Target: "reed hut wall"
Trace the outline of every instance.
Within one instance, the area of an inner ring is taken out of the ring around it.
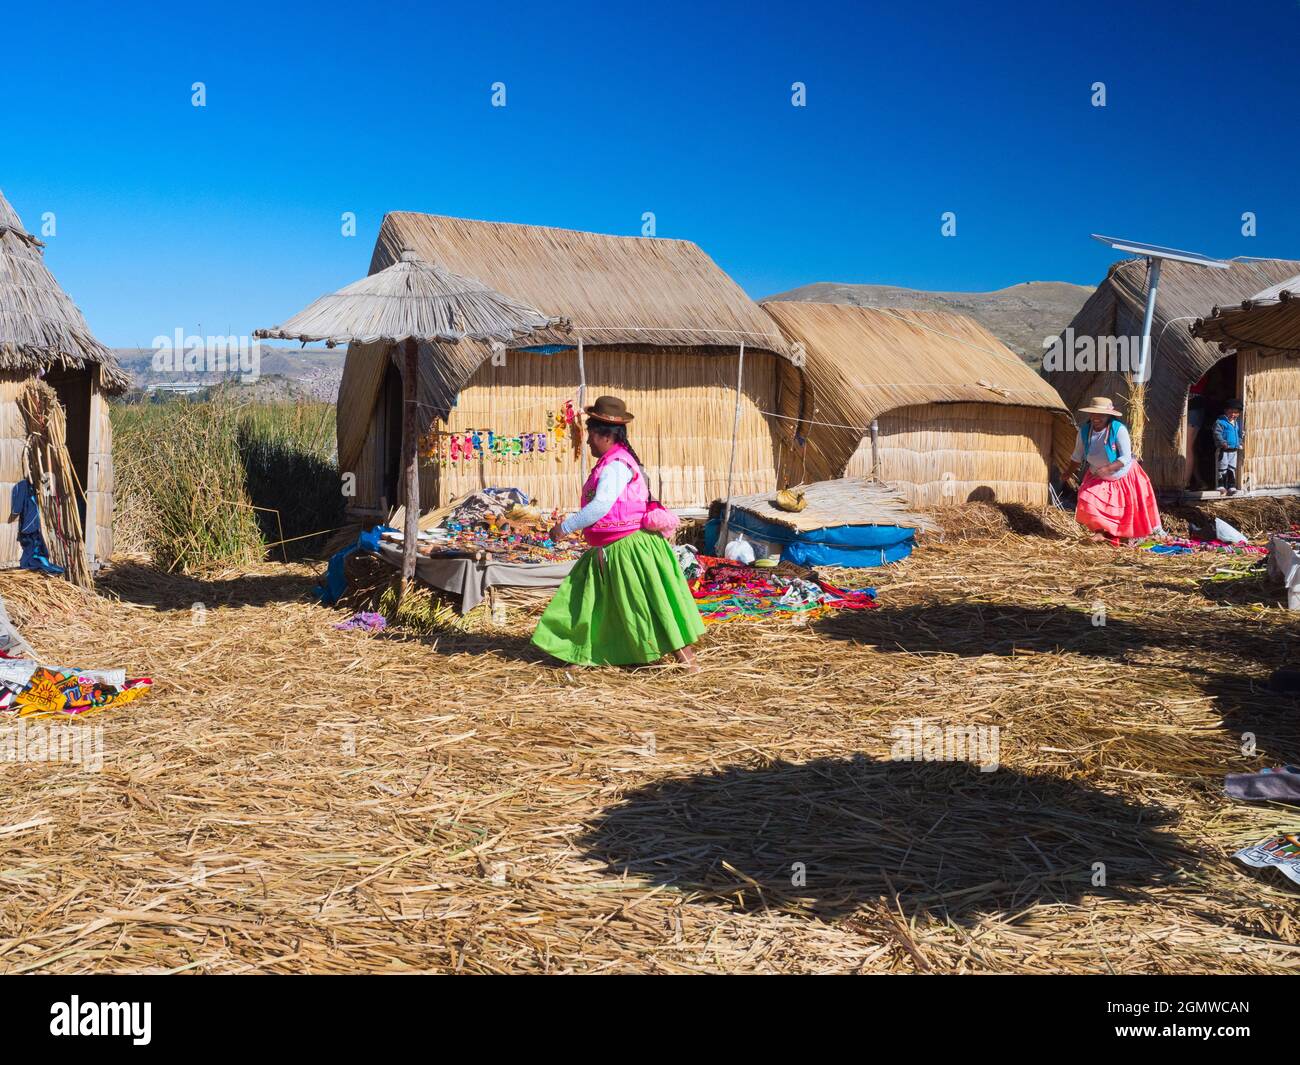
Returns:
[[[946,312],[906,311],[803,302],[768,302],[763,305],[804,360],[808,393],[803,399],[807,426],[794,480],[817,481],[845,476],[872,477],[871,421],[877,420],[882,479],[897,486],[913,505],[924,506],[989,499],[1038,505],[1047,501],[1050,464],[1065,460],[1073,446],[1074,425],[1057,393],[1009,349],[971,318]]]
[[[1247,415],[1243,415],[1246,438],[1240,473],[1241,483],[1253,489],[1273,489],[1300,486],[1300,362],[1275,355],[1265,355],[1255,350],[1239,352],[1239,363],[1244,383],[1242,399]]]
[[[622,396],[635,417],[628,428],[631,443],[644,463],[656,498],[673,507],[701,507],[726,493],[734,421],[739,351],[702,354],[688,347],[650,351],[616,347],[584,349],[588,403],[601,393]],[[547,431],[550,417],[570,398],[576,406],[580,377],[575,350],[546,355],[511,351],[502,365],[482,364],[462,390],[449,418],[434,420],[436,430],[461,436],[479,428],[507,436]],[[801,381],[789,363],[768,352],[746,352],[733,482],[734,494],[774,491],[792,451],[792,427],[798,415]],[[470,491],[489,486],[519,487],[544,508],[572,508],[592,461],[582,440],[577,454],[570,438],[557,449],[551,435],[544,454],[496,459],[423,461],[421,468],[421,505],[439,507]],[[398,370],[390,362],[380,386],[358,467],[354,511],[380,513],[394,500],[400,407],[394,402],[401,384]],[[765,412],[786,412],[790,421],[770,418]]]
[[[931,507],[972,502],[1008,502],[1040,507],[1048,503],[1048,485],[1054,435],[1059,419],[1051,410],[970,403],[937,403],[900,408],[879,416],[878,446],[881,478],[895,487],[913,507]],[[872,442],[865,436],[848,462],[845,476],[871,478],[873,467]]]
[[[671,506],[704,506],[725,492],[736,403],[736,376],[741,342],[745,348],[734,492],[760,492],[782,484],[793,455],[804,380],[777,325],[700,249],[690,241],[618,236],[400,212],[384,218],[370,270],[382,270],[407,250],[571,322],[570,331],[535,336],[501,353],[473,343],[420,348],[418,398],[422,425],[445,432],[489,428],[504,435],[543,431],[547,413],[577,399],[581,381],[576,344],[582,338],[587,402],[606,392],[624,397],[635,416],[629,434],[664,502]],[[337,402],[340,469],[356,476],[349,510],[359,518],[383,514],[395,498],[394,465],[400,446],[399,383],[391,348],[381,345],[351,345]],[[547,507],[572,507],[578,498],[585,458],[566,455],[476,463],[424,463],[421,472],[422,505],[442,505],[464,491],[481,486],[518,486]],[[562,349],[548,354],[522,350],[546,345]]]

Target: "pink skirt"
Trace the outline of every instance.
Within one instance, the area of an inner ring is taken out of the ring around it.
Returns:
[[[1149,478],[1138,462],[1134,461],[1123,478],[1116,480],[1103,479],[1088,471],[1078,493],[1075,519],[1086,528],[1117,538],[1138,538],[1147,536],[1161,525],[1155,494]]]

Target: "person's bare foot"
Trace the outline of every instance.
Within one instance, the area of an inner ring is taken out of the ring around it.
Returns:
[[[686,672],[693,674],[701,672],[701,668],[696,661],[695,654],[692,648],[688,647],[684,647],[674,652],[674,657],[678,663],[682,665]]]

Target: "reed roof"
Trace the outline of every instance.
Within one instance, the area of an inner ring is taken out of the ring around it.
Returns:
[[[539,329],[567,329],[566,323],[488,287],[476,278],[461,276],[443,267],[422,260],[414,253],[406,250],[395,263],[316,301],[280,326],[255,331],[257,337],[298,340],[302,342],[393,344],[408,340],[456,344],[464,340],[506,343],[533,335]]]
[[[1042,408],[1067,413],[1058,393],[984,327],[968,317],[947,312],[865,308],[841,304],[772,301],[762,304],[792,344],[801,345],[817,411],[812,419],[865,430],[874,418],[895,408],[945,402],[975,402]]]
[[[1197,382],[1224,354],[1217,345],[1194,335],[1193,326],[1210,308],[1235,304],[1264,289],[1294,277],[1300,269],[1300,261],[1259,259],[1233,261],[1226,270],[1202,268],[1178,261],[1163,262],[1152,328],[1151,380],[1146,391],[1147,429],[1172,442],[1179,430],[1189,386]],[[1135,258],[1116,263],[1071,323],[1075,337],[1140,337],[1147,290],[1145,259]],[[1086,397],[1098,393],[1098,383],[1106,373],[1060,369],[1043,374],[1073,409]]]
[[[93,365],[101,366],[101,384],[107,391],[120,392],[129,387],[129,379],[110,350],[95,338],[78,308],[59,285],[43,261],[42,243],[25,229],[18,215],[0,191],[0,370],[40,373],[52,367],[78,369]]]
[[[409,212],[394,212],[385,217],[373,255],[371,272],[383,269],[409,247],[429,261],[476,278],[551,315],[571,320],[574,333],[530,340],[528,344],[573,343],[579,335],[587,345],[650,345],[658,347],[746,347],[789,355],[784,338],[742,289],[693,242],[672,239],[616,236],[541,226],[488,222]]]
[[[1263,354],[1283,354],[1293,358],[1300,354],[1300,273],[1272,285],[1235,305],[1215,306],[1209,317],[1196,320],[1192,332],[1198,339],[1218,344],[1221,351],[1243,348],[1258,350]]]

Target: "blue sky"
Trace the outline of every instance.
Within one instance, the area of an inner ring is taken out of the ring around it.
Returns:
[[[1102,231],[1223,255],[1300,257],[1300,216],[1294,208],[1300,149],[1288,111],[1300,85],[1298,0],[1261,0],[1248,6],[1206,2],[868,5],[741,3],[568,4],[228,3],[217,5],[31,4],[9,10],[0,85],[6,127],[0,186],[34,231],[47,211],[58,221],[46,258],[105,343],[140,347],[177,328],[239,334],[280,321],[317,296],[364,274],[383,213],[397,208],[637,235],[644,211],[656,214],[658,236],[694,239],[755,298],[817,280],[887,283],[942,290],[988,290],[1031,279],[1097,283],[1113,256],[1087,236]],[[940,236],[942,212],[956,212],[957,236]],[[190,106],[193,82],[207,84],[207,107]],[[356,212],[357,236],[340,235],[343,212]],[[491,107],[492,83],[505,83],[507,107]],[[1257,214],[1258,236],[1241,235],[1244,211]],[[806,83],[807,106],[791,106],[793,82]],[[1106,107],[1091,106],[1096,81],[1106,83]]]

